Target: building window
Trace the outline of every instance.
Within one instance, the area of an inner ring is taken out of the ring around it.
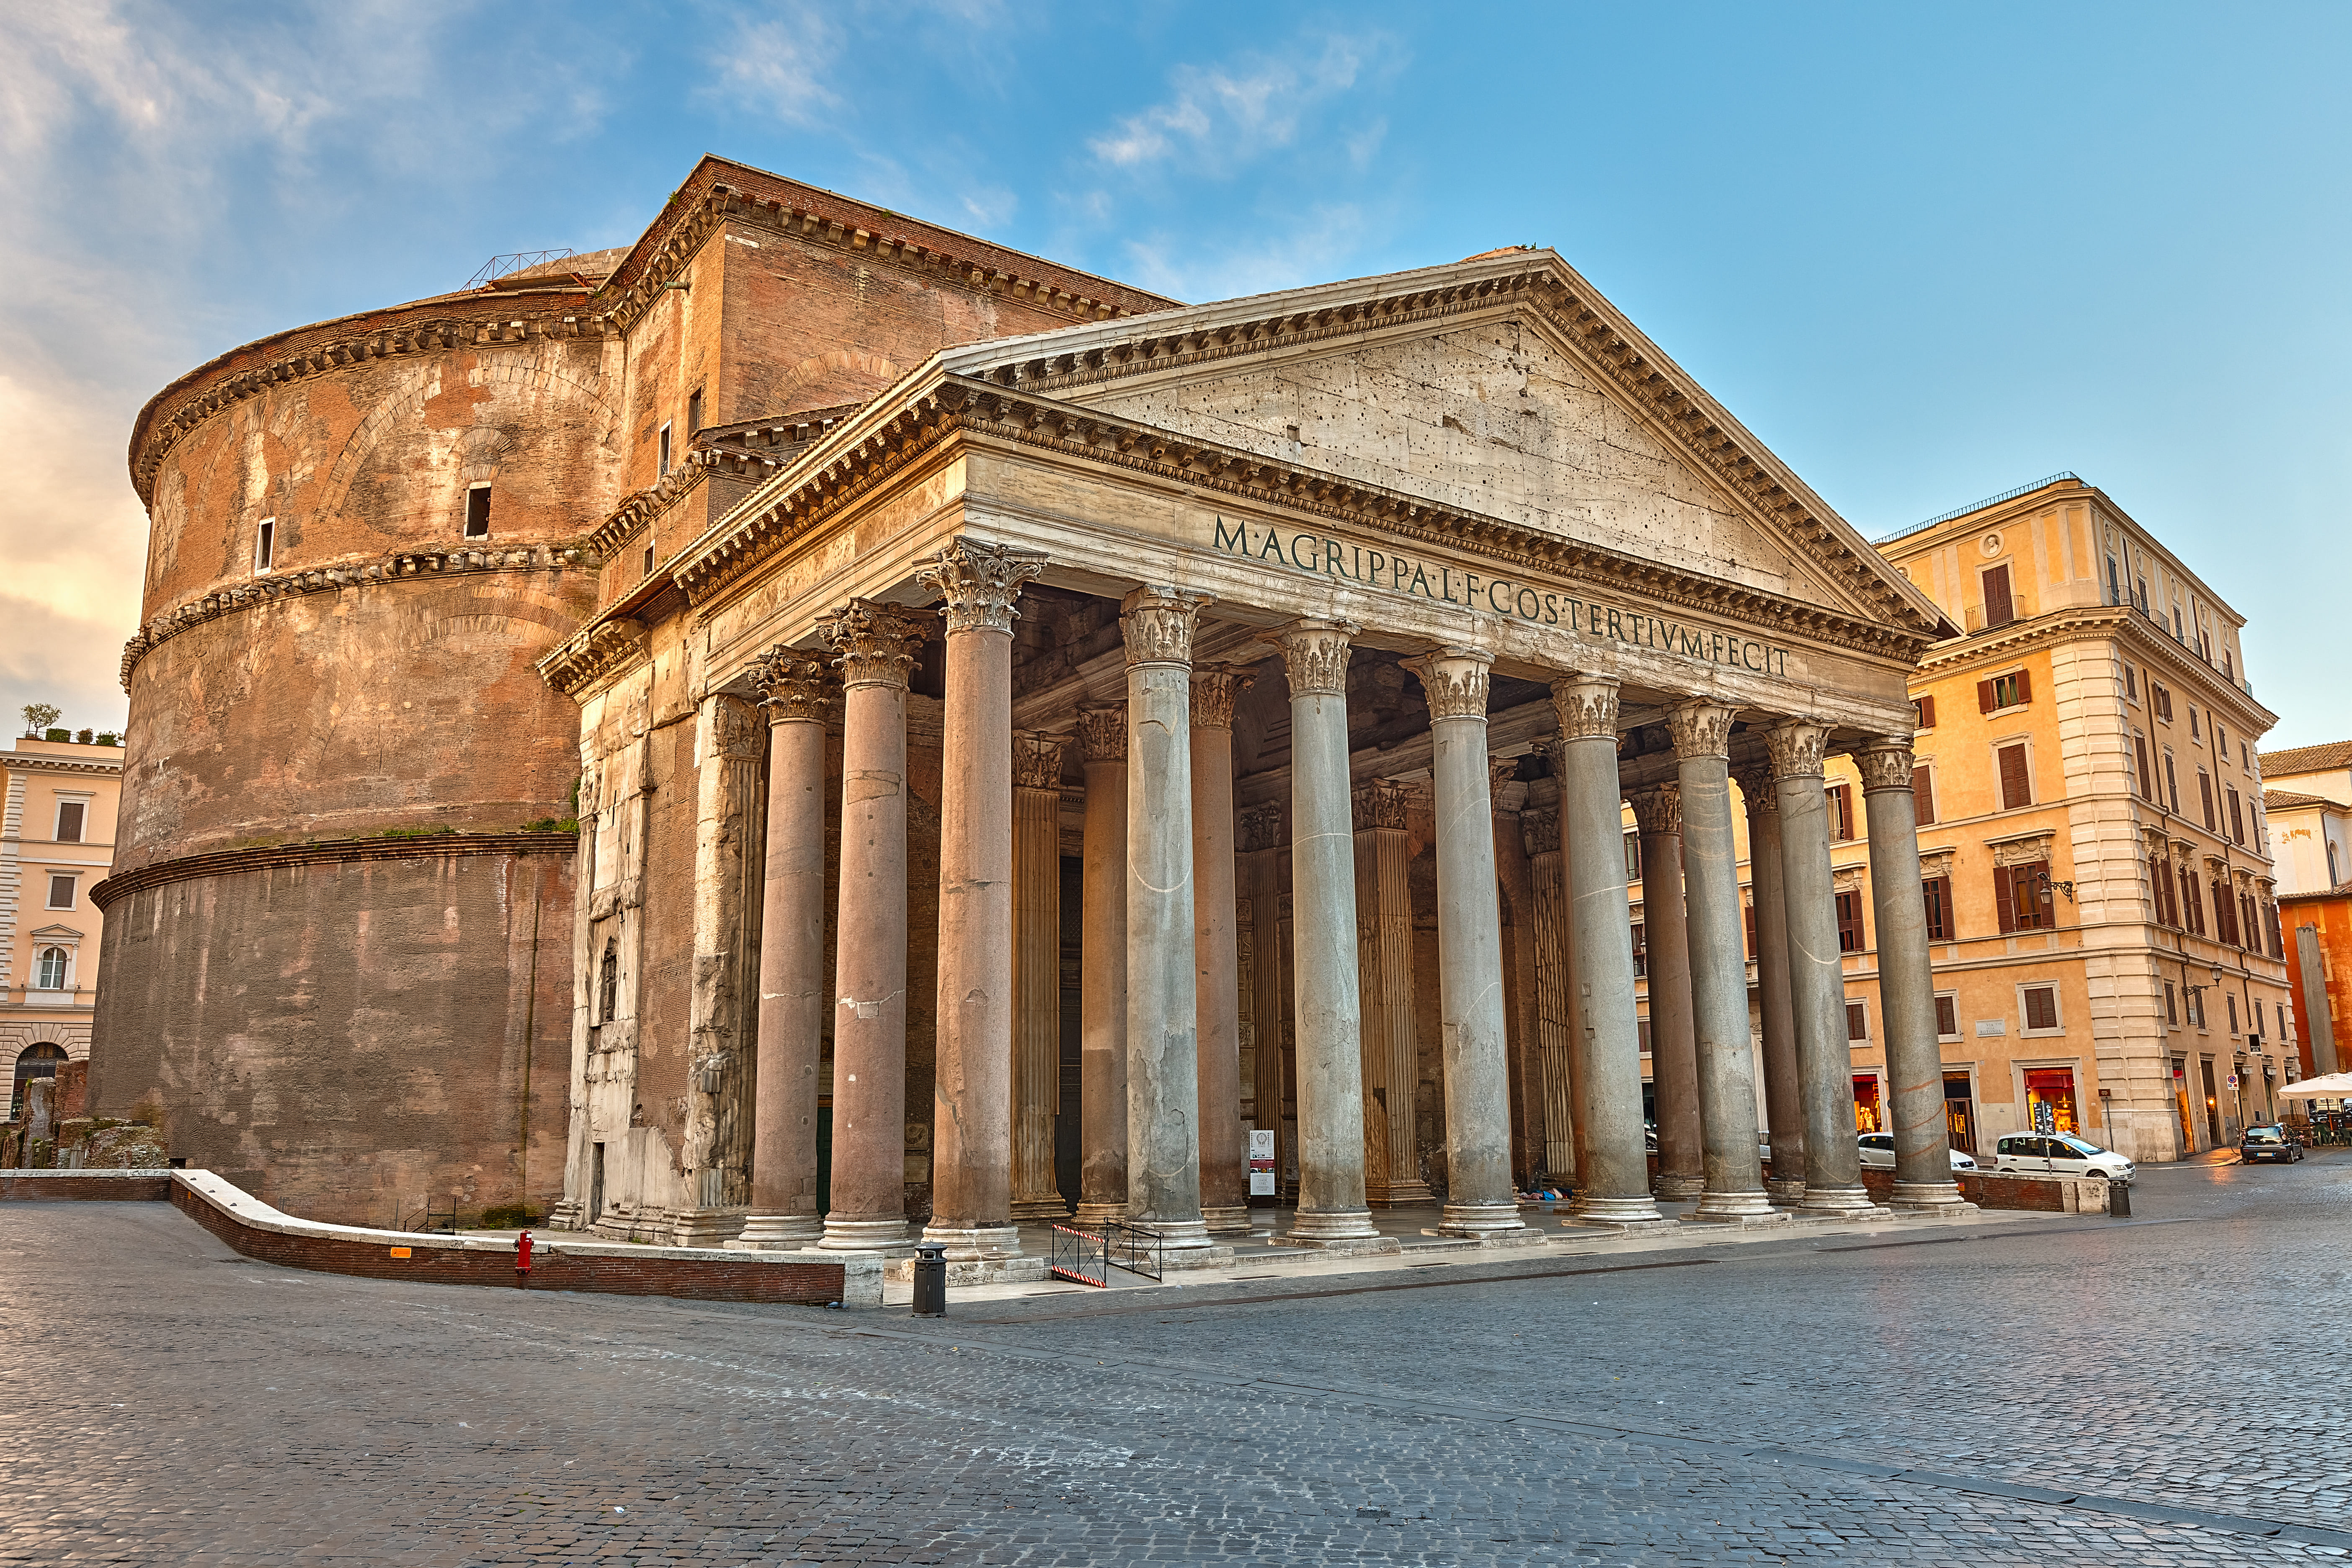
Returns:
[[[1920,729],[1932,729],[1936,727],[1936,711],[1935,698],[1931,695],[1918,698],[1914,701],[1916,727]]]
[[[2051,985],[2031,985],[2021,987],[2020,991],[2025,1034],[2056,1032],[2060,1026],[2056,987]]]
[[[1843,783],[1828,786],[1825,792],[1831,833],[1833,841],[1852,841],[1855,836],[1851,788]]]
[[[672,467],[672,426],[666,423],[660,426],[658,434],[658,478],[667,478]]]
[[[2158,923],[2175,927],[2179,923],[2173,884],[2167,863],[2159,857],[2151,857],[2148,868],[2157,917]]]
[[[2136,703],[2139,700],[2137,673],[2134,667],[2126,663],[2123,666],[2126,700]]]
[[[53,1079],[68,1058],[64,1048],[50,1043],[38,1043],[26,1047],[17,1058],[14,1068],[11,1098],[7,1105],[7,1119],[13,1121],[22,1120],[24,1102],[28,1083],[37,1079]]]
[[[2009,566],[2005,563],[1984,570],[1981,575],[1985,610],[1985,625],[1988,630],[2009,625],[2016,618],[2012,596]]]
[[[2238,999],[2235,994],[2227,994],[2225,998],[2229,1026],[2229,1033],[2235,1037],[2240,1031],[2239,1020]]]
[[[2246,842],[2240,795],[2234,787],[2226,790],[2225,794],[2231,840],[2242,847]]]
[[[598,986],[598,1024],[611,1023],[616,1014],[618,980],[617,946],[615,940],[608,939],[601,960]]]
[[[2200,739],[2202,732],[2199,714],[2192,702],[2189,707],[2189,724],[2192,739]]]
[[[49,879],[48,894],[47,908],[52,910],[71,910],[75,903],[77,876],[52,874]]]
[[[1745,935],[1745,954],[1752,960],[1759,956],[1756,908],[1752,901],[1744,902],[1743,910]]]
[[[2226,881],[2217,877],[2211,886],[2214,933],[2218,940],[2237,946],[2234,931],[2236,919],[2232,899]]]
[[[274,565],[275,518],[265,518],[257,523],[254,557],[254,568],[257,573],[269,572]]]
[[[1997,748],[1996,752],[2001,795],[2002,809],[2011,811],[2032,805],[2027,745],[2021,742]]]
[[[1951,900],[1950,881],[1947,876],[1923,879],[1923,889],[1928,938],[1938,941],[1954,941],[1955,928]]]
[[[1646,930],[1644,921],[1635,921],[1631,924],[1631,942],[1635,977],[1640,978],[1646,976]]]
[[[66,948],[53,945],[41,948],[37,961],[36,989],[47,991],[58,991],[66,989],[68,976],[68,956]]]
[[[1859,1000],[1848,1000],[1845,1005],[1848,1036],[1849,1041],[1864,1041],[1869,1038],[1866,1002]]]
[[[1995,868],[1995,895],[2000,931],[2007,932],[2019,930],[2049,929],[2055,920],[2046,908],[2047,890],[2042,885],[2046,877],[2046,861]]]
[[[79,801],[60,801],[58,806],[55,838],[60,843],[78,843],[83,840],[87,807],[86,803]]]
[[[2021,669],[1978,682],[1980,711],[1988,713],[2031,703],[2031,682],[2029,671]]]
[[[1843,953],[1858,953],[1866,950],[1863,892],[1857,889],[1835,893],[1840,951]]]
[[[2158,719],[2170,723],[2174,716],[2168,689],[2152,680],[2149,684],[2150,702]]]
[[[2165,769],[2167,791],[2169,798],[2169,809],[2176,815],[2179,814],[2180,799],[2174,755],[2168,747],[2165,755]]]
[[[2178,1026],[2179,1021],[2177,1007],[2177,1000],[2174,984],[2168,980],[2164,984],[2164,999],[2166,1020],[2168,1026]]]
[[[1958,1038],[1956,995],[1950,993],[1938,993],[1934,997],[1938,1037],[1946,1041]]]
[[[2193,934],[2204,936],[2206,930],[2200,884],[2190,868],[2184,866],[2179,869],[2179,880],[2186,928]]]
[[[2153,803],[2156,799],[2155,784],[2148,761],[2148,753],[2145,738],[2136,733],[2132,738],[2132,755],[2135,766],[2137,791],[2142,797]]]
[[[655,570],[656,555],[655,543],[649,541],[644,548],[641,576],[650,576]]]
[[[488,482],[470,485],[467,493],[463,536],[468,539],[482,539],[489,536],[491,487]]]
[[[2210,776],[2200,767],[2198,776],[2203,825],[2208,832],[2218,832],[2217,826],[2214,793]]]
[[[1935,796],[1930,765],[1922,763],[1915,765],[1912,776],[1916,824],[1923,826],[1937,822]]]
[[[687,431],[689,440],[702,427],[704,397],[702,389],[698,388],[689,395],[688,402]]]
[[[1641,846],[1638,833],[1629,832],[1623,835],[1625,874],[1629,882],[1641,880],[1643,877]]]

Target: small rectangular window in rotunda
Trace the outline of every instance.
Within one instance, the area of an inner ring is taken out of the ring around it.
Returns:
[[[467,493],[464,536],[468,539],[484,539],[489,536],[491,486],[488,482],[470,485]]]
[[[265,518],[257,523],[253,567],[257,573],[271,571],[274,562],[275,518]]]
[[[660,426],[658,437],[658,478],[667,478],[671,470],[672,463],[672,426],[667,423]]]

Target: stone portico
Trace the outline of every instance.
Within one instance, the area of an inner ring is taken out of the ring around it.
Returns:
[[[583,711],[572,1114],[562,1225],[754,1247],[885,1250],[940,1241],[963,1279],[1034,1277],[1016,1222],[1075,1215],[1157,1231],[1171,1267],[1216,1267],[1255,1222],[1303,1247],[1391,1250],[1370,1211],[1424,1203],[1439,1233],[1496,1247],[1537,1243],[1514,1192],[1537,1181],[1574,1187],[1570,1226],[1625,1230],[1667,1224],[1660,1199],[1692,1199],[1691,1223],[1756,1226],[1866,1207],[1854,1137],[1822,758],[1852,752],[1864,771],[1882,943],[1900,1205],[1956,1204],[1940,1117],[1940,1066],[1924,918],[1901,873],[1915,865],[1906,679],[1943,619],[1851,529],[1553,253],[1516,250],[1422,271],[1098,322],[940,353],[831,428],[541,663]],[[1650,1169],[1622,811],[1640,821],[1658,1171]],[[691,794],[695,832],[666,862],[646,826],[660,795]],[[646,1123],[642,1088],[683,1085],[676,1143]],[[1746,813],[1757,952],[1748,952],[1733,813]],[[1252,1190],[1250,1131],[1274,1133],[1275,1166]],[[663,900],[692,910],[684,929],[644,913]],[[690,931],[690,951],[667,951],[647,927]]]

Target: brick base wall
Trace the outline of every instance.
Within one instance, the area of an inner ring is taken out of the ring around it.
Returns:
[[[0,1200],[35,1201],[52,1200],[86,1201],[164,1201],[169,1197],[172,1182],[167,1170],[134,1176],[120,1176],[103,1173],[43,1173],[37,1175],[0,1170]]]

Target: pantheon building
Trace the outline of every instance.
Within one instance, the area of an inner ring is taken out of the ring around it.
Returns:
[[[132,712],[92,1070],[100,1110],[161,1109],[174,1152],[299,1213],[382,1223],[425,1205],[532,1203],[565,1226],[681,1243],[889,1250],[940,1239],[969,1279],[1027,1273],[1019,1222],[1069,1215],[1157,1230],[1173,1266],[1215,1264],[1254,1223],[1304,1246],[1379,1248],[1375,1209],[1425,1204],[1433,1228],[1502,1247],[1533,1239],[1517,1190],[1572,1187],[1570,1225],[1752,1224],[1868,1205],[1858,1170],[1822,761],[1851,753],[1864,783],[1900,1205],[1954,1203],[1916,837],[1907,675],[1949,625],[1852,527],[1554,252],[1537,248],[1206,305],[1186,306],[733,163],[706,159],[634,247],[523,267],[460,292],[297,330],[229,353],[159,394],[133,434],[131,469],[153,520],[145,623],[124,657]],[[1654,1177],[1648,1119],[1697,1139]],[[1639,845],[1641,978],[1628,889]]]

